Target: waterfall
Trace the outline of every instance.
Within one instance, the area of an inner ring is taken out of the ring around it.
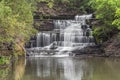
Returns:
[[[87,25],[86,20],[92,18],[92,14],[88,14],[90,15],[80,15],[82,16],[76,15],[74,20],[55,20],[53,21],[54,25],[54,30],[52,31],[43,31],[37,34],[37,48],[38,46],[40,50],[40,48],[44,49],[43,48],[47,49],[51,50],[49,49],[53,49],[61,51],[70,51],[77,48],[81,48],[80,49],[85,47],[88,46],[94,45],[94,39],[92,35],[92,31],[88,24]]]

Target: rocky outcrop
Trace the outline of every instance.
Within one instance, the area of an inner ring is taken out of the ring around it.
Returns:
[[[105,56],[112,57],[120,57],[120,40],[119,36],[120,36],[119,34],[115,34],[112,38],[104,43],[103,44],[102,46],[105,53],[104,52]]]
[[[35,19],[34,22],[34,26],[37,30],[42,31],[50,31],[54,29],[53,20],[39,20]]]
[[[57,5],[59,4],[54,4],[54,5],[51,9],[46,2],[39,2],[37,5],[37,11],[34,12],[38,15],[40,15],[45,16],[43,15],[50,16],[57,16],[55,17],[62,15],[75,15],[79,13],[82,13],[78,10],[70,9],[67,5],[63,4]]]
[[[120,57],[120,41],[119,34],[116,34],[107,41],[98,46],[99,45],[95,46],[92,46],[86,47],[82,49],[73,51],[73,54],[74,52],[76,56],[80,56],[83,55],[87,56],[91,56],[94,57],[92,56],[105,57]]]
[[[80,49],[72,51],[74,55],[75,53],[75,56],[79,56],[83,55],[88,56],[104,56],[104,51],[100,46],[96,45],[97,46],[89,46],[79,50]]]

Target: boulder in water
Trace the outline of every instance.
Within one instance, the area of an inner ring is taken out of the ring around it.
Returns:
[[[57,49],[57,44],[58,43],[54,42],[53,43],[50,47],[50,49]]]
[[[103,49],[100,48],[100,46],[87,46],[89,47],[84,47],[86,48],[79,49],[72,51],[75,55],[76,56],[81,55],[85,55],[98,56],[103,56],[104,54],[102,53],[104,53]]]

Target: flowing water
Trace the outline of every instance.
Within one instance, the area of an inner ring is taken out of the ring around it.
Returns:
[[[82,46],[80,47],[85,46],[87,46],[89,43],[89,45],[93,43],[92,40],[93,42],[93,38],[92,34],[90,34],[90,38],[88,40],[87,37],[84,35],[82,34],[86,31],[82,29],[81,26],[83,25],[87,25],[86,22],[87,19],[91,19],[92,15],[92,14],[89,15],[75,16],[75,20],[56,20],[52,21],[54,22],[54,30],[52,31],[44,31],[37,34],[37,47],[42,47],[49,46],[51,44],[56,43],[56,44],[59,48],[60,46],[66,48],[64,47]],[[88,27],[89,29],[89,26]]]
[[[58,58],[52,57],[48,58],[36,58],[34,57],[30,58],[30,57],[25,60],[26,59],[19,59],[17,62],[17,60],[11,65],[5,68],[0,68],[0,80],[120,80],[120,59],[104,58],[87,58],[69,57]]]
[[[31,49],[37,50],[38,51],[33,53],[36,54],[34,53],[40,53],[39,49],[40,50],[55,50],[59,52],[55,53],[57,55],[65,54],[65,52],[69,53],[74,50],[79,48],[80,49],[85,48],[83,47],[95,45],[93,36],[92,35],[92,31],[90,27],[86,22],[86,20],[90,19],[92,18],[92,14],[88,14],[90,15],[82,15],[80,16],[76,15],[74,20],[55,20],[53,21],[54,25],[54,30],[52,31],[43,31],[37,34],[37,42],[36,40],[37,47]],[[89,31],[89,36],[87,36],[87,31]],[[32,52],[31,54],[33,54]],[[39,55],[41,54],[37,54]],[[43,52],[42,53],[43,55]]]

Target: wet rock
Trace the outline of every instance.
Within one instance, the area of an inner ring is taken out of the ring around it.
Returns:
[[[54,42],[50,47],[50,49],[55,50],[53,49],[57,49],[57,43]]]
[[[79,50],[79,49],[74,50],[73,53],[75,53],[75,56],[79,56],[83,55],[88,56],[92,56],[107,57],[120,57],[120,43],[119,34],[114,34],[113,37],[112,37],[107,41],[101,44],[102,45],[92,46],[86,47],[82,49]]]
[[[103,56],[104,55],[104,51],[105,50],[101,49],[101,47],[97,45],[98,46],[89,46],[79,50],[80,49],[73,51],[72,52],[76,55],[74,56],[85,55],[98,56]]]

